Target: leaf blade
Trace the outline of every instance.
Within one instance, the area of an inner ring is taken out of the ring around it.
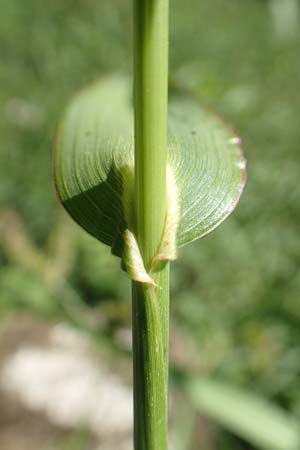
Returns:
[[[239,140],[229,127],[224,124],[217,116],[204,110],[192,99],[181,99],[170,104],[170,126],[172,139],[178,143],[174,147],[174,155],[170,155],[173,160],[178,188],[181,193],[181,210],[179,227],[177,235],[178,246],[182,246],[210,232],[220,224],[233,210],[240,196],[245,184],[245,161],[241,151],[237,144]]]
[[[112,247],[112,252],[121,257],[124,249],[124,231],[128,228],[134,232],[134,207],[131,192],[133,188],[134,141],[133,136],[133,115],[129,81],[119,76],[115,76],[100,81],[78,95],[69,106],[58,130],[54,153],[54,177],[58,196],[63,205],[76,222],[92,235],[102,242]],[[182,246],[210,232],[229,215],[234,208],[245,184],[245,163],[233,132],[213,114],[209,113],[201,108],[196,101],[177,96],[170,99],[168,163],[174,175],[179,204],[179,217],[177,231],[177,246]]]

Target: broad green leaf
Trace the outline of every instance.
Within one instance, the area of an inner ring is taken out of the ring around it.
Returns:
[[[59,198],[66,209],[78,224],[102,242],[110,246],[115,254],[122,256],[125,229],[132,229],[133,215],[133,206],[132,201],[134,153],[132,97],[130,83],[126,78],[114,77],[104,79],[84,91],[75,98],[67,110],[57,133],[55,145],[54,170],[55,182]],[[203,109],[192,98],[182,98],[178,96],[170,99],[169,112],[169,137],[168,162],[176,187],[179,216],[176,242],[179,247],[210,232],[229,215],[237,203],[245,182],[245,162],[241,154],[236,136],[219,118]]]
[[[212,380],[198,378],[200,379],[188,379],[185,383],[185,389],[194,407],[232,432],[249,442],[257,448],[268,450],[299,450],[300,446],[300,427],[295,418],[275,405],[253,394],[244,391],[221,382]]]

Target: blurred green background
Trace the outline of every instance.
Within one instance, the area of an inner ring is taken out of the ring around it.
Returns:
[[[295,422],[300,419],[300,235],[299,231],[300,201],[299,165],[300,111],[299,4],[297,0],[172,0],[171,5],[170,57],[170,86],[186,89],[233,124],[241,137],[248,164],[248,183],[235,213],[212,234],[180,251],[179,259],[172,266],[171,341],[171,422],[174,426],[174,450],[237,450],[262,448],[237,429],[222,426],[219,420],[209,419],[195,408],[183,393],[178,372],[224,383],[266,400],[286,411]],[[7,329],[18,331],[25,318],[46,327],[63,322],[83,333],[102,353],[112,368],[130,381],[130,283],[109,250],[81,231],[65,214],[56,200],[51,175],[51,144],[57,122],[70,97],[78,90],[105,74],[117,72],[131,73],[132,49],[131,33],[132,19],[131,2],[122,0],[101,1],[89,0],[0,0],[0,105],[1,111],[0,132],[0,332],[2,337],[0,364],[11,345]],[[104,442],[98,447],[88,430],[71,429],[61,434],[47,430],[44,447],[31,442],[30,449],[106,449]],[[23,442],[14,445],[13,414],[7,418],[6,403],[1,403],[0,442],[6,450],[23,449],[30,430],[23,430]]]

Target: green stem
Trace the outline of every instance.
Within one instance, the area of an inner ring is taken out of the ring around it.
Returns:
[[[156,288],[133,282],[133,348],[134,370],[134,446],[135,450],[167,450],[167,411],[168,357],[169,288],[169,263],[166,267],[159,275],[159,282],[165,287],[161,289],[161,294],[158,299]]]
[[[134,94],[135,128],[135,233],[146,270],[151,270],[151,263],[159,248],[164,231],[167,207],[166,167],[167,155],[167,112],[168,90],[168,33],[169,7],[168,0],[134,0]],[[167,399],[168,365],[169,313],[169,263],[163,263],[151,275],[158,287],[153,287],[133,281],[133,349],[134,371],[134,450],[167,450]]]
[[[152,259],[156,254],[161,240],[164,227],[166,212],[166,169],[167,147],[167,111],[168,89],[168,0],[134,0],[134,41],[135,45],[134,58],[134,96],[135,118],[135,184],[137,227],[136,232],[137,238],[146,268],[149,269]]]

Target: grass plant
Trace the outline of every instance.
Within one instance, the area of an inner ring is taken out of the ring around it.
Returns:
[[[182,94],[173,95],[168,109],[168,51],[169,7],[168,0],[134,0],[134,112],[131,106],[130,83],[126,77],[114,76],[102,80],[76,97],[67,110],[58,129],[55,142],[54,165],[55,184],[60,201],[72,217],[89,233],[112,248],[112,252],[121,258],[122,266],[132,280],[132,311],[134,386],[134,450],[168,450],[168,352],[169,330],[169,275],[170,261],[176,259],[178,248],[210,232],[232,212],[241,194],[245,181],[245,163],[239,147],[239,138],[215,116],[199,106],[194,99]]]

